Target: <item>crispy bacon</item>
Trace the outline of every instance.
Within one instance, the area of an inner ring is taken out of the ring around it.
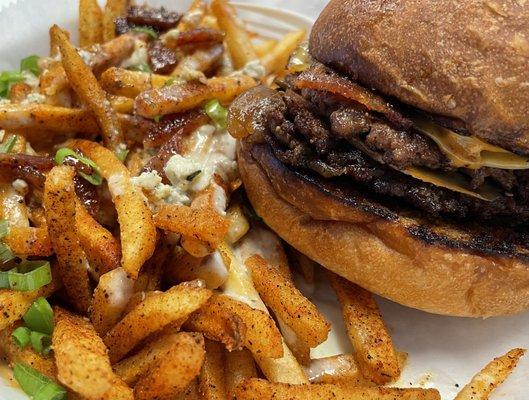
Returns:
[[[221,43],[224,39],[224,32],[216,29],[203,27],[199,27],[188,31],[184,31],[180,32],[176,35],[167,35],[164,39],[164,43],[169,47],[175,48],[178,47],[191,44],[210,43]]]
[[[123,17],[119,17],[116,21],[116,33],[119,35],[124,33],[136,26],[147,26],[152,28],[159,32],[163,32],[175,27],[181,19],[182,14],[175,12],[169,11],[162,7],[160,8],[153,8],[145,6],[132,6],[128,8],[127,15]]]
[[[31,155],[22,154],[0,153],[0,176],[6,180],[23,179],[36,188],[43,189],[45,180],[45,173],[52,169],[55,164],[53,159],[51,157]]]
[[[404,116],[382,98],[373,92],[350,80],[339,75],[322,64],[315,63],[308,69],[300,74],[295,80],[295,84],[298,88],[302,89],[306,88],[330,92],[361,104],[370,110],[382,114],[392,123],[398,127],[404,129],[410,128],[414,123]]]

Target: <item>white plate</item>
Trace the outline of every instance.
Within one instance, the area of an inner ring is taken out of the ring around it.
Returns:
[[[385,300],[380,300],[381,308],[398,349],[409,353],[409,361],[399,385],[406,387],[418,385],[439,388],[444,399],[452,399],[458,390],[456,384],[462,386],[483,366],[493,358],[514,347],[529,347],[529,313],[512,317],[478,320],[437,316],[406,308]],[[29,54],[46,54],[48,50],[48,29],[51,24],[56,23],[72,32],[75,41],[77,17],[77,0],[21,0],[12,5],[1,8],[7,0],[0,0],[0,25],[2,29],[2,39],[0,43],[0,70],[18,67],[19,60]],[[309,29],[311,22],[327,2],[319,0],[249,0],[249,6],[239,5],[243,18],[249,21],[251,28],[270,37],[278,37],[286,31],[301,27]],[[514,374],[494,393],[491,399],[527,400],[529,391],[529,357],[525,357]],[[326,286],[320,285],[315,291],[317,304],[335,324],[333,330],[343,333],[338,304]],[[0,400],[21,400],[27,398],[8,384],[0,370]],[[150,0],[151,5],[164,5],[169,8],[183,10],[189,4],[190,0]],[[337,339],[341,346],[348,346],[346,339],[343,335]],[[275,10],[266,9],[262,6],[272,6]],[[315,354],[323,355],[319,348]]]

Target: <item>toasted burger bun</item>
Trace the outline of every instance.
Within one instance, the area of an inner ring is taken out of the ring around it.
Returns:
[[[487,317],[516,313],[529,308],[529,249],[510,245],[508,241],[482,242],[479,229],[438,224],[434,226],[409,212],[402,215],[358,193],[331,187],[327,182],[292,172],[277,160],[266,145],[244,140],[238,148],[238,163],[248,196],[256,211],[272,229],[291,245],[325,267],[375,293],[407,306],[438,314],[473,317]]]
[[[322,13],[313,28],[310,40],[310,54],[321,62],[344,72],[363,84],[428,112],[454,118],[469,132],[491,143],[518,153],[529,154],[529,42],[529,2],[509,0],[484,1],[480,0],[333,0]]]

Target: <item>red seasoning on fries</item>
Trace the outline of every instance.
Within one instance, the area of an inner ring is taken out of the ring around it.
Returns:
[[[480,26],[493,25],[502,46],[523,55],[522,28],[529,16],[522,6],[496,6],[484,24],[442,23],[453,11],[440,13],[432,22],[430,10],[442,7],[432,0],[394,1],[397,6],[376,12],[377,32],[364,19],[373,14],[373,2],[332,0],[319,21],[333,16],[332,24],[317,23],[307,44],[307,26],[288,32],[280,9],[262,16],[279,27],[267,37],[258,33],[269,21],[255,19],[247,26],[244,16],[264,9],[220,0],[194,0],[186,11],[153,7],[128,0],[79,0],[78,36],[52,25],[49,56],[28,55],[16,70],[0,72],[0,355],[12,368],[13,380],[29,398],[43,400],[206,400],[266,399],[441,400],[439,391],[399,382],[406,354],[397,351],[372,293],[330,272],[330,285],[320,265],[343,257],[353,280],[367,271],[379,250],[393,245],[391,254],[413,271],[419,259],[408,237],[425,235],[407,224],[403,242],[393,241],[387,226],[401,223],[402,216],[366,198],[338,201],[357,192],[357,183],[337,192],[334,186],[354,178],[379,190],[387,203],[415,192],[413,209],[430,200],[427,190],[412,191],[405,184],[421,174],[405,165],[410,151],[426,170],[462,173],[469,186],[457,192],[466,209],[453,212],[496,215],[496,203],[480,203],[509,191],[511,204],[501,203],[504,215],[526,214],[518,198],[524,168],[523,132],[506,105],[485,122],[502,125],[507,150],[484,137],[474,138],[484,107],[473,113],[460,90],[461,82],[438,87],[434,97],[425,79],[438,80],[446,74],[404,73],[437,54],[438,42],[448,43],[443,61],[425,69],[435,72],[453,58],[449,49],[468,46],[467,25],[499,49]],[[396,64],[404,53],[391,40],[384,42],[384,54],[368,45],[392,27],[400,33],[391,36],[407,43],[418,25],[412,12],[417,8],[433,33],[442,28],[452,40],[437,40],[419,60],[421,46],[413,43],[414,54],[404,57],[406,68],[393,94],[364,77],[384,73],[377,56]],[[459,400],[484,400],[513,370],[525,350],[515,349],[489,363],[458,395]],[[496,78],[489,91],[501,95],[499,87],[516,87],[508,103],[514,105],[526,79],[504,54],[509,71],[490,69],[489,52],[479,48],[469,60],[463,50],[459,61],[478,82],[482,79],[476,65]],[[341,307],[345,330],[318,307],[320,290],[334,291]],[[422,282],[409,275],[386,277],[386,264],[375,280],[359,281],[369,287],[381,282],[402,291],[398,282],[417,287]],[[430,97],[444,100],[430,109],[432,121],[408,112]],[[471,274],[476,286],[465,290],[469,305],[488,274]],[[406,14],[406,36],[385,18],[400,18]],[[341,335],[354,346],[344,353],[332,348]],[[362,80],[343,75],[349,70],[350,65],[366,69]],[[440,196],[438,208],[454,206],[454,198]],[[478,12],[464,3],[459,20]],[[349,57],[368,57],[373,64],[366,68]],[[496,269],[510,271],[510,252]],[[506,292],[522,297],[523,287],[511,285]],[[453,264],[448,267],[464,270],[476,261]],[[473,162],[452,164],[461,153]],[[335,68],[315,62],[313,51]],[[481,191],[483,185],[501,186],[501,190]],[[471,88],[479,105],[480,86]],[[438,164],[423,165],[426,154]],[[353,240],[368,231],[366,242]],[[439,268],[421,269],[421,277]],[[493,96],[498,105],[504,105],[502,96]],[[351,228],[359,217],[362,229]],[[396,182],[404,185],[387,194]]]

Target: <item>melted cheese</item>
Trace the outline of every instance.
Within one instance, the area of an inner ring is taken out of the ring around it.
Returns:
[[[453,131],[436,124],[422,117],[414,116],[413,119],[415,128],[432,139],[449,159],[454,166],[472,169],[477,169],[483,167],[488,167],[513,170],[525,169],[529,169],[529,159],[483,141],[476,137],[460,135]]]

